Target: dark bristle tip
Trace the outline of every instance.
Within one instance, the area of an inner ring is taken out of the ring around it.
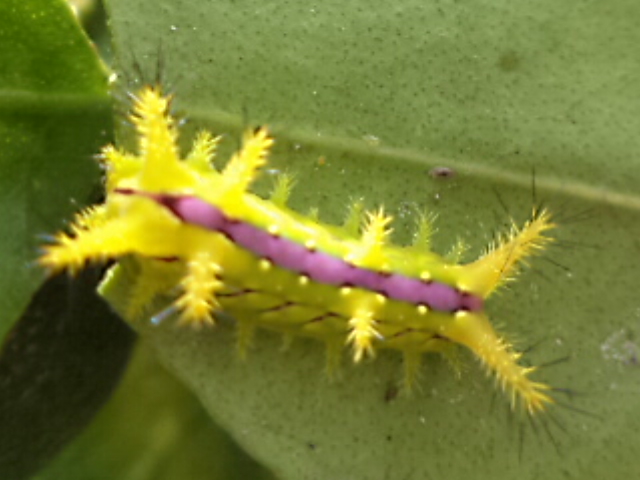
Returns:
[[[564,363],[568,361],[572,358],[570,355],[567,355],[547,362],[542,363],[538,365],[538,368],[546,368],[558,365],[559,364]]]
[[[592,418],[600,420],[605,420],[602,416],[590,411],[564,403],[565,402],[556,401],[555,404],[560,407],[573,412]]]
[[[549,338],[547,337],[543,337],[526,348],[521,352],[525,355],[534,351],[540,346],[549,340]]]

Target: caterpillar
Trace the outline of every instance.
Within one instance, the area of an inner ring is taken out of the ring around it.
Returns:
[[[88,263],[134,257],[141,267],[124,315],[130,319],[148,317],[147,306],[158,296],[177,291],[171,307],[155,319],[177,313],[180,325],[202,326],[215,324],[217,312],[228,312],[237,322],[240,350],[246,349],[256,328],[318,339],[326,344],[329,365],[334,364],[346,344],[356,364],[381,349],[399,350],[403,356],[406,386],[412,386],[424,352],[438,352],[448,356],[458,345],[468,348],[495,378],[510,400],[511,407],[532,416],[545,411],[554,403],[551,386],[530,378],[537,367],[519,364],[522,353],[495,331],[485,311],[485,301],[501,286],[514,279],[528,258],[544,250],[554,239],[546,233],[555,227],[549,210],[535,207],[529,220],[519,227],[512,220],[510,230],[497,238],[477,260],[462,265],[430,251],[431,217],[421,218],[415,243],[409,246],[396,246],[390,240],[392,217],[380,209],[364,213],[357,203],[343,226],[325,225],[290,210],[285,204],[293,183],[285,175],[268,201],[248,191],[264,164],[273,141],[264,127],[245,133],[242,147],[220,170],[212,163],[219,138],[205,131],[197,134],[190,152],[182,159],[177,149],[178,127],[170,112],[172,97],[164,95],[159,87],[146,86],[135,95],[131,118],[139,136],[137,155],[106,145],[100,157],[106,168],[106,200],[79,213],[67,232],[60,232],[44,248],[38,262],[50,272],[65,270],[75,273]]]

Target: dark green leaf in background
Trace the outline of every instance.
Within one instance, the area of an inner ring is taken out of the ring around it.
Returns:
[[[98,171],[92,157],[111,136],[111,113],[107,87],[107,73],[79,28],[66,3],[61,0],[5,0],[0,3],[0,115],[0,214],[4,233],[0,237],[0,254],[3,260],[0,275],[0,340],[4,336],[28,303],[30,296],[43,278],[43,272],[32,264],[37,255],[38,235],[54,232],[62,226],[61,220],[69,216],[88,201],[88,195],[97,185]]]
[[[0,3],[0,210],[3,228],[0,237],[0,291],[0,346],[0,478],[11,480],[29,478],[84,427],[105,402],[127,362],[134,335],[128,328],[122,325],[95,292],[99,272],[89,272],[74,281],[64,275],[49,280],[32,296],[45,275],[34,263],[43,234],[54,232],[63,225],[62,221],[87,202],[98,184],[98,171],[93,157],[100,145],[109,140],[112,129],[110,101],[107,90],[107,72],[79,27],[65,2],[48,0],[27,2],[8,0]]]
[[[0,359],[0,479],[9,480],[28,478],[36,472],[70,440],[84,428],[106,401],[126,366],[135,336],[131,330],[119,321],[108,305],[97,296],[96,289],[101,272],[93,268],[73,279],[65,275],[59,275],[45,283],[33,298],[28,309],[7,338]]]
[[[0,240],[0,292],[0,463],[0,478],[11,480],[26,478],[41,467],[84,427],[106,400],[128,360],[133,335],[95,294],[98,272],[89,272],[73,282],[65,275],[50,279],[30,298],[46,275],[34,263],[43,234],[54,232],[62,226],[63,220],[89,201],[89,195],[97,186],[98,172],[93,156],[111,136],[112,127],[110,101],[107,90],[107,72],[76,22],[66,2],[49,0],[19,1],[8,0],[0,3],[0,200],[3,231]]]

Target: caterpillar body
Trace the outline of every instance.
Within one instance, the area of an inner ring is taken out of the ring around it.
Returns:
[[[294,212],[285,206],[291,183],[284,177],[270,202],[247,191],[263,166],[273,141],[263,127],[245,135],[242,149],[219,171],[212,162],[218,139],[205,132],[198,135],[189,154],[183,160],[177,149],[178,129],[169,112],[171,99],[155,87],[145,87],[136,96],[131,119],[139,134],[139,154],[131,154],[107,145],[100,156],[107,169],[105,202],[79,213],[69,233],[59,233],[54,242],[46,245],[39,261],[46,269],[77,271],[87,263],[133,255],[142,266],[125,314],[129,319],[144,317],[149,302],[179,286],[179,292],[169,312],[177,312],[183,325],[214,325],[216,312],[225,311],[238,322],[240,349],[246,348],[256,327],[319,339],[327,345],[329,365],[335,363],[344,344],[351,348],[355,363],[381,349],[395,349],[403,353],[406,385],[412,384],[423,352],[448,352],[460,345],[469,349],[496,378],[513,406],[532,416],[554,404],[550,386],[530,378],[535,368],[519,364],[521,353],[495,331],[484,310],[485,300],[499,287],[514,277],[525,259],[541,251],[553,240],[545,233],[555,226],[547,209],[535,209],[529,221],[519,227],[515,224],[474,262],[460,265],[429,251],[428,234],[418,235],[414,245],[403,247],[390,244],[391,219],[382,209],[362,215],[357,205],[343,227],[324,225]],[[424,216],[418,231],[431,232],[430,220]]]

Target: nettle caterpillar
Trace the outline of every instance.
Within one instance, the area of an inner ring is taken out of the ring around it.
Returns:
[[[61,233],[44,250],[39,263],[51,271],[65,270],[76,272],[89,262],[133,256],[142,266],[125,314],[130,319],[146,317],[146,307],[157,297],[178,290],[177,297],[167,312],[178,314],[182,325],[214,325],[217,311],[227,312],[238,322],[240,349],[246,348],[256,327],[318,339],[326,343],[329,364],[335,363],[345,345],[351,349],[355,363],[381,349],[395,349],[403,353],[406,386],[411,386],[424,352],[448,353],[459,345],[468,348],[495,377],[510,399],[511,406],[532,416],[546,410],[554,402],[549,385],[530,379],[536,368],[519,363],[522,354],[494,330],[484,310],[485,300],[499,287],[515,277],[519,267],[553,240],[545,233],[554,227],[548,211],[537,207],[523,226],[513,225],[474,262],[459,265],[430,251],[426,235],[417,235],[417,244],[401,247],[389,243],[391,219],[382,209],[362,215],[356,207],[344,227],[324,225],[289,210],[285,204],[291,185],[286,176],[276,188],[271,202],[247,191],[263,166],[273,141],[263,127],[246,134],[243,145],[220,172],[211,162],[218,139],[205,132],[199,133],[187,158],[181,159],[177,147],[178,128],[169,113],[171,97],[163,96],[159,88],[145,87],[136,96],[131,119],[139,133],[139,154],[131,154],[107,145],[101,156],[107,170],[105,202],[79,213],[69,233]],[[431,232],[430,220],[424,217],[418,231]]]

